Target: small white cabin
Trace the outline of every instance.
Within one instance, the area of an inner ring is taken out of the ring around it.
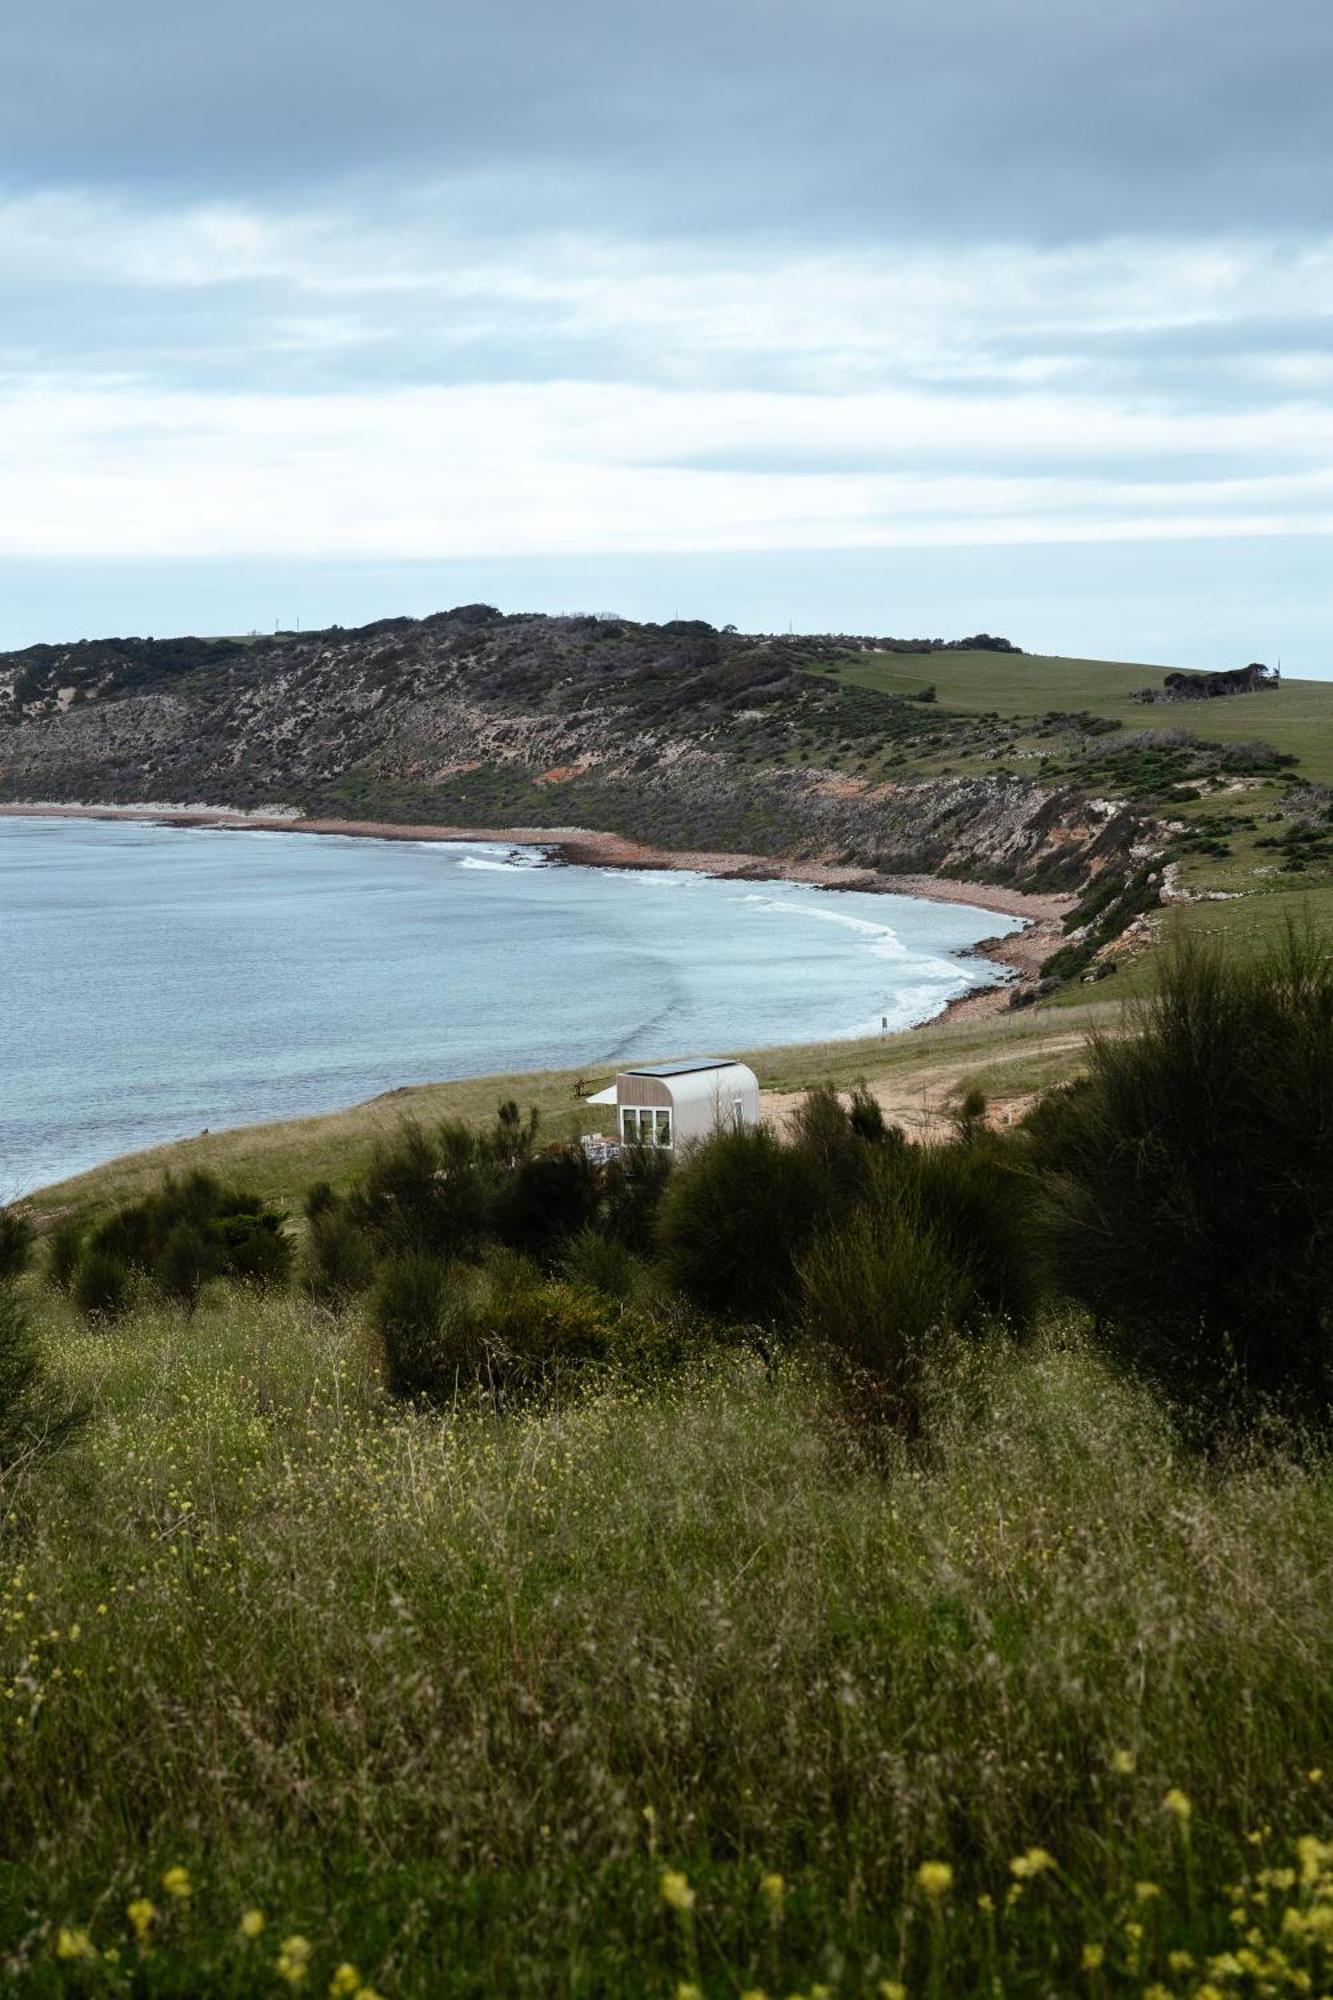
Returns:
[[[759,1087],[757,1077],[747,1066],[727,1059],[701,1059],[637,1067],[620,1073],[613,1087],[588,1101],[616,1106],[617,1136],[622,1143],[674,1149],[728,1127],[755,1126],[759,1121]]]

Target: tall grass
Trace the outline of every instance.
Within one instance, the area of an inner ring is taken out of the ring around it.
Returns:
[[[654,1387],[606,1385],[563,1405],[505,1417],[413,1411],[384,1398],[360,1318],[288,1295],[207,1294],[195,1316],[155,1307],[99,1332],[48,1291],[38,1308],[48,1353],[95,1418],[70,1449],[28,1479],[0,1573],[0,1954],[13,1991],[280,1992],[284,1938],[308,1942],[307,1990],[322,1994],[344,1960],[368,1989],[388,1995],[708,1992],[946,1992],[1197,1991],[1212,1957],[1238,1945],[1225,1886],[1289,1861],[1298,1836],[1329,1835],[1332,1630],[1333,1473],[1322,1460],[1204,1462],[1180,1453],[1150,1397],[1112,1374],[1072,1325],[1048,1324],[1025,1349],[968,1350],[965,1373],[937,1381],[928,1454],[889,1439],[874,1465],[862,1459],[815,1362],[723,1355]],[[1319,1908],[1319,1860],[1309,1884],[1269,1890],[1250,1927],[1267,1937],[1286,1905]],[[1284,1940],[1291,1966],[1319,1968],[1313,1930]],[[155,1905],[144,1950],[126,1910],[142,1897]],[[162,1886],[171,1867],[187,1869],[188,1898]],[[238,1928],[247,1908],[268,1919],[255,1937]],[[1190,1952],[1196,1972],[1172,1972],[1168,1952]]]

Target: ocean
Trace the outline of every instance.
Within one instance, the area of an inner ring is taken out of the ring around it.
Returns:
[[[0,819],[0,1203],[130,1150],[230,1125],[329,1110],[411,1082],[553,1067],[598,1067],[863,1034],[919,1023],[971,986],[993,981],[995,967],[965,954],[980,938],[1011,934],[1018,920],[964,905],[792,884],[726,881],[678,871],[643,873],[546,865],[541,852],[494,846],[18,817]]]

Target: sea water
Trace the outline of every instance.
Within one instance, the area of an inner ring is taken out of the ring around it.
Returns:
[[[404,1083],[543,1068],[612,1066],[898,1029],[931,1017],[954,996],[997,976],[991,962],[966,956],[969,945],[1017,929],[1016,921],[972,906],[782,883],[737,882],[677,871],[639,872],[548,866],[541,851],[279,832],[183,829],[145,823],[0,817],[0,1202],[127,1151],[225,1126],[334,1109]]]

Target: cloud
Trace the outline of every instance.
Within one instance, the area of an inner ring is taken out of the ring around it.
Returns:
[[[1125,0],[1100,9],[1047,0],[677,0],[671,8],[626,7],[621,0],[505,0],[443,10],[432,0],[232,0],[191,8],[172,0],[25,0],[7,18],[0,82],[0,174],[28,186],[65,182],[234,192],[319,186],[337,178],[439,179],[517,224],[570,219],[637,231],[879,238],[914,233],[1072,238],[1122,231],[1321,225],[1331,206],[1325,84],[1333,51],[1333,12],[1308,0]]]
[[[1333,413],[1312,408],[1226,419],[1126,414],[1091,401],[1038,395],[983,400],[881,393],[837,397],[556,382],[283,397],[148,392],[125,384],[20,386],[0,402],[6,456],[0,552],[192,555],[265,552],[423,559],[467,554],[890,546],[1328,531],[1333,525]],[[1175,455],[1207,462],[1186,478],[1152,470]]]

